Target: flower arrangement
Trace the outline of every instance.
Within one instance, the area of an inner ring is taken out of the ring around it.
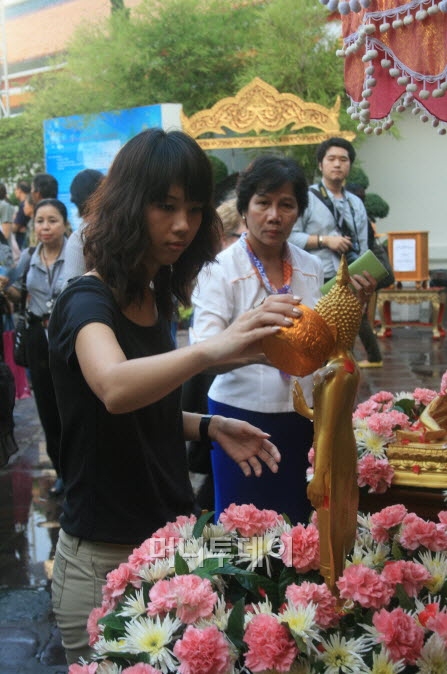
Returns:
[[[401,505],[390,506],[372,515],[359,514],[356,543],[338,583],[339,599],[332,595],[319,574],[319,535],[315,523],[292,525],[286,517],[270,510],[260,510],[251,505],[232,505],[223,512],[216,524],[210,523],[211,512],[197,518],[181,516],[153,534],[122,564],[107,576],[102,606],[93,610],[88,621],[88,632],[95,655],[91,662],[71,665],[68,674],[238,674],[288,672],[292,674],[395,674],[399,672],[427,674],[446,672],[447,652],[447,511],[439,513],[438,522],[425,521]]]
[[[420,416],[427,405],[437,396],[447,394],[447,372],[442,379],[439,393],[429,389],[417,388],[412,392],[403,392],[396,394],[384,391],[374,394],[367,400],[359,404],[353,414],[353,425],[358,451],[358,487],[367,487],[370,493],[383,493],[390,487],[394,476],[394,470],[387,458],[387,446],[396,440],[396,432],[402,430],[418,433],[420,442],[424,442],[424,435],[426,430],[420,420]]]

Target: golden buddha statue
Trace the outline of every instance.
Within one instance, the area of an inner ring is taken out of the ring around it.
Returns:
[[[352,418],[359,378],[359,372],[352,350],[362,317],[362,304],[349,287],[351,281],[344,255],[338,270],[335,284],[326,296],[321,298],[314,309],[319,321],[323,319],[334,339],[329,340],[325,337],[323,343],[315,344],[316,360],[324,355],[325,364],[314,373],[313,400],[313,409],[308,407],[298,380],[294,386],[294,407],[296,412],[314,421],[314,442],[315,458],[314,475],[308,486],[308,497],[317,511],[320,537],[320,571],[332,593],[337,594],[336,582],[343,572],[346,557],[353,547],[356,533],[359,495],[357,481],[357,449],[353,429]],[[295,333],[291,332],[290,337],[295,349],[299,350],[299,318],[297,318]],[[270,342],[266,354],[274,363],[275,357]],[[280,344],[279,351],[284,349]]]

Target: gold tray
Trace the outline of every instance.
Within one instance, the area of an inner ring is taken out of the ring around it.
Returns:
[[[387,457],[395,472],[392,484],[416,487],[422,487],[447,489],[447,442],[426,444],[422,443],[390,444],[387,448]]]

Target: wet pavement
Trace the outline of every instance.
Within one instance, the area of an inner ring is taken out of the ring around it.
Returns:
[[[55,479],[55,474],[46,454],[42,431],[38,420],[34,397],[16,401],[14,416],[15,422],[15,437],[20,450],[10,458],[9,464],[0,471],[0,674],[64,674],[68,671],[58,632],[51,609],[50,590],[52,563],[59,527],[60,499],[49,497],[48,492]]]
[[[0,674],[64,674],[68,671],[51,607],[50,590],[52,563],[59,527],[58,520],[62,498],[49,497],[48,490],[54,484],[55,474],[48,460],[33,397],[15,402],[15,436],[20,450],[11,457],[8,465],[0,470]],[[380,340],[384,363],[384,368],[362,370],[359,391],[359,401],[380,390],[394,391],[413,390],[417,386],[438,390],[442,376],[447,369],[446,339],[433,340],[429,329],[405,328],[393,328],[393,337]],[[356,358],[365,358],[361,345],[356,343]],[[186,340],[184,335],[180,335],[179,344],[184,344]]]

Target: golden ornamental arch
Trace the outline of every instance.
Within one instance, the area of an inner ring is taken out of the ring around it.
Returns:
[[[355,136],[354,132],[340,130],[339,120],[340,104],[339,96],[331,109],[315,103],[307,103],[292,93],[279,93],[275,88],[256,76],[250,83],[245,86],[233,97],[227,97],[222,99],[209,109],[197,112],[189,118],[181,111],[181,122],[183,131],[195,138],[202,148],[207,150],[237,148],[317,144],[330,137],[337,136],[352,140]],[[218,134],[217,138],[200,138],[205,134]],[[279,133],[286,129],[286,133]]]

